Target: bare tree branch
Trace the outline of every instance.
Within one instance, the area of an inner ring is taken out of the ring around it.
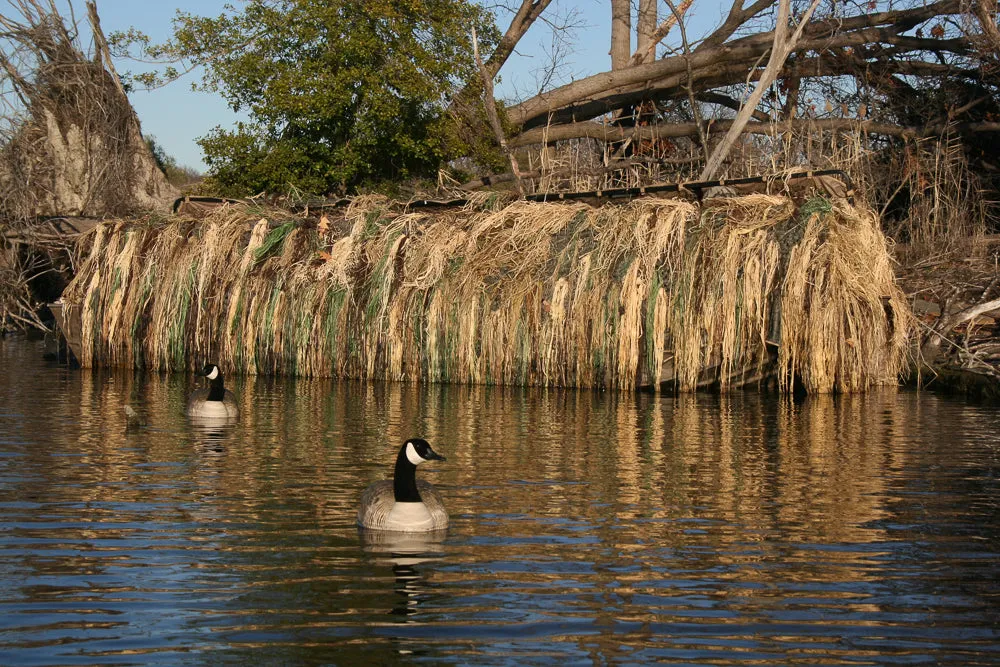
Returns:
[[[629,65],[636,65],[645,62],[652,62],[655,58],[655,48],[667,35],[674,25],[678,24],[684,14],[693,3],[693,0],[683,0],[677,8],[671,3],[667,3],[672,12],[670,16],[660,23],[650,37],[651,42],[645,49],[639,48],[633,53],[629,61]]]
[[[894,58],[872,63],[857,57],[846,57],[833,54],[831,50],[826,50],[826,55],[821,56],[790,59],[782,73],[783,78],[800,78],[804,79],[848,75],[870,84],[884,85],[892,74],[920,76],[946,76],[975,81],[981,79],[982,71],[962,69],[952,65],[924,60],[904,59],[901,53]],[[634,104],[644,99],[663,100],[679,99],[685,96],[686,73],[682,72],[640,85],[619,88],[604,96],[561,109],[549,115],[547,125],[552,126],[579,119],[597,117],[611,110]],[[747,75],[747,65],[740,59],[725,59],[695,70],[696,87],[704,92],[716,88],[758,80],[763,70],[759,68]],[[902,85],[894,80],[892,86]]]
[[[514,51],[516,45],[551,2],[551,0],[522,0],[522,3],[507,30],[486,62],[484,66],[491,78],[495,77],[503,65]]]
[[[121,94],[123,98],[127,100],[127,95],[122,85],[121,80],[115,68],[108,45],[107,41],[102,29],[95,0],[87,0],[86,5],[88,12],[88,18],[91,24],[96,53],[95,54],[101,61],[104,67],[110,74],[116,87]]]
[[[983,32],[984,41],[996,52],[1000,54],[1000,27],[998,27],[998,5],[997,0],[974,0],[973,5],[973,12],[977,19]]]
[[[767,122],[748,122],[743,129],[743,134],[773,135],[795,129],[808,129],[812,131],[858,131],[867,133],[905,138],[917,138],[941,135],[947,128],[959,134],[990,133],[1000,132],[1000,122],[952,123],[940,122],[919,126],[906,126],[845,118],[819,119],[800,118],[790,120]],[[651,126],[622,127],[591,122],[581,122],[550,127],[543,133],[541,129],[534,129],[512,138],[508,144],[512,147],[523,147],[541,143],[586,138],[591,138],[610,142],[650,140],[696,136],[700,130],[695,123],[674,123]],[[733,126],[733,120],[708,120],[704,125],[704,131],[711,133],[727,132]]]
[[[484,89],[483,100],[487,117],[493,130],[498,143],[509,161],[514,174],[519,192],[524,193],[523,185],[520,178],[519,169],[516,158],[508,146],[496,107],[492,77],[482,60],[479,52],[478,43],[475,27],[472,27],[472,37],[474,52],[474,57],[480,72]]]
[[[572,117],[574,108],[619,95],[631,87],[648,88],[650,83],[686,72],[689,65],[697,76],[705,68],[717,68],[728,63],[749,63],[767,53],[774,38],[772,31],[709,48],[703,43],[686,59],[682,56],[675,56],[611,72],[605,72],[581,79],[525,101],[508,109],[508,119],[516,126],[530,128],[537,124],[548,123],[564,109],[568,109],[567,116]],[[801,53],[847,47],[858,47],[892,38],[920,23],[936,16],[961,13],[961,0],[941,0],[929,5],[849,18],[838,22],[818,21],[808,26],[795,50]],[[608,104],[603,111],[617,108]]]
[[[790,0],[780,0],[779,11],[770,59],[757,85],[746,101],[723,140],[711,154],[700,176],[701,181],[713,178],[735,143],[762,98],[765,91],[776,79],[803,32],[803,28],[808,23],[820,0],[813,0],[801,18],[795,31],[790,37],[786,36],[790,17]]]
[[[735,0],[724,23],[700,44],[698,49],[710,49],[720,45],[726,41],[744,24],[749,20],[774,4],[774,0],[757,0],[744,10],[743,0]]]
[[[712,91],[703,91],[695,94],[696,100],[712,104],[720,105],[738,112],[742,107],[741,102],[736,99],[720,93]],[[771,119],[768,114],[756,108],[753,112],[753,118],[761,122],[769,122]]]

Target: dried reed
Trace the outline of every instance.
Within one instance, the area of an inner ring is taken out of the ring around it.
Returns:
[[[201,222],[180,218],[103,224],[81,251],[80,271],[63,298],[83,306],[85,365],[136,365],[163,370],[193,368],[211,357],[230,371],[413,381],[625,388],[670,381],[684,391],[712,381],[725,390],[776,368],[784,390],[799,382],[812,392],[860,390],[894,382],[903,365],[909,321],[902,295],[895,284],[884,240],[872,212],[818,199],[798,208],[784,196],[750,195],[697,204],[679,199],[647,199],[595,208],[579,203],[532,203],[483,199],[463,209],[409,214],[382,198],[356,199],[334,226],[277,212],[225,207]]]

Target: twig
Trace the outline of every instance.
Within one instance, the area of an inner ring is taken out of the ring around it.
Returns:
[[[472,30],[472,37],[475,60],[480,72],[484,88],[484,101],[485,111],[496,138],[502,150],[510,162],[519,193],[524,195],[524,189],[520,174],[520,170],[516,158],[508,146],[496,107],[493,91],[493,84],[492,77],[484,65],[479,53],[477,33],[473,25]]]
[[[688,100],[691,107],[694,120],[698,128],[698,136],[707,161],[709,157],[709,147],[707,135],[703,125],[703,121],[695,98],[693,86],[694,78],[690,58],[691,51],[683,19],[683,15],[690,6],[694,0],[683,0],[679,8],[675,6],[672,0],[665,0],[672,13],[674,19],[679,27],[682,41],[683,56],[685,60],[687,71],[687,83],[685,87],[688,94]],[[661,24],[661,27],[669,21],[669,19]],[[665,30],[669,30],[669,25]]]

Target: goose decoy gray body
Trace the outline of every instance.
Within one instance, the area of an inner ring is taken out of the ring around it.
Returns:
[[[434,451],[426,440],[414,438],[403,443],[396,458],[393,479],[376,482],[370,485],[362,495],[357,516],[358,525],[365,529],[407,532],[420,532],[441,530],[448,526],[448,516],[440,496],[430,483],[416,479],[416,467],[423,462],[446,459]]]
[[[209,379],[209,387],[194,391],[189,397],[186,410],[187,416],[214,419],[234,419],[238,417],[239,411],[234,394],[225,388],[222,374],[217,365],[209,363],[200,371],[195,374]]]

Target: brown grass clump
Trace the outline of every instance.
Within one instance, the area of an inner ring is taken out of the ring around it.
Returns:
[[[800,210],[801,240],[792,250],[782,286],[780,352],[780,382],[786,388],[798,377],[808,391],[859,391],[878,385],[894,383],[905,360],[906,341],[912,325],[912,316],[901,290],[896,287],[885,238],[878,230],[877,222],[873,213],[842,204],[831,206],[824,202],[820,205]]]
[[[767,347],[777,276],[781,255],[782,234],[794,215],[794,205],[787,198],[767,195],[750,195],[746,197],[712,200],[705,208],[686,258],[685,266],[674,292],[674,317],[670,328],[676,332],[677,372],[682,386],[694,386],[705,368],[719,366],[719,380],[723,388],[752,369],[760,371],[769,360]]]
[[[669,381],[684,391],[712,382],[727,390],[777,371],[783,390],[800,381],[809,391],[852,391],[894,382],[902,367],[909,321],[891,271],[885,244],[872,213],[819,199],[798,208],[784,196],[752,195],[697,203],[676,199],[645,199],[595,209],[583,203],[533,203],[485,198],[462,209],[423,209],[413,213],[381,197],[357,198],[348,209],[313,220],[278,212],[225,207],[201,222],[183,218],[102,224],[81,252],[80,271],[63,299],[84,306],[84,365],[135,365],[165,370],[195,367],[210,357],[234,372],[413,381],[623,388]]]

